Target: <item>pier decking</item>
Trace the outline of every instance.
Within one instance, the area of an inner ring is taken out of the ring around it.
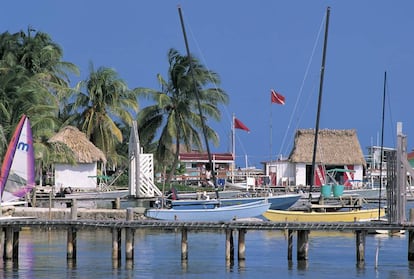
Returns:
[[[32,218],[0,218],[0,230],[5,233],[2,239],[3,255],[4,260],[17,260],[19,247],[19,233],[22,228],[56,229],[67,230],[67,259],[76,260],[76,248],[77,232],[81,230],[87,230],[106,229],[112,232],[112,247],[112,259],[121,261],[122,236],[124,234],[125,260],[130,262],[134,257],[134,235],[136,230],[147,229],[163,231],[166,233],[181,232],[181,260],[188,260],[188,233],[198,231],[214,231],[218,233],[224,233],[226,239],[224,248],[226,261],[234,259],[233,233],[238,233],[238,260],[245,260],[245,235],[247,231],[260,230],[276,230],[288,232],[288,243],[287,260],[291,261],[294,235],[296,232],[297,248],[297,261],[308,260],[309,235],[310,231],[351,231],[355,233],[356,247],[356,261],[358,265],[363,265],[365,260],[365,239],[368,232],[378,230],[398,231],[405,230],[408,235],[408,242],[407,257],[409,262],[414,261],[414,222],[395,224],[378,221],[366,222],[320,223],[277,222],[241,220],[226,222],[190,222],[147,220],[133,220],[133,211],[130,207],[126,212],[126,220],[77,220],[76,209],[72,209],[71,220],[48,220]]]
[[[334,231],[377,230],[387,230],[391,231],[398,230],[403,230],[414,231],[414,223],[392,224],[383,221],[361,222],[318,223],[312,222],[307,223],[299,222],[278,222],[241,220],[225,222],[193,222],[171,221],[149,220],[133,220],[129,221],[125,220],[43,220],[31,218],[22,218],[16,219],[8,218],[0,219],[0,228],[14,227],[20,229],[25,227],[34,228],[41,228],[64,229],[70,228],[81,229],[95,229],[99,228],[116,229],[123,229],[127,228],[138,229],[173,230],[179,229],[198,230],[223,230],[227,229],[268,230],[296,230]]]

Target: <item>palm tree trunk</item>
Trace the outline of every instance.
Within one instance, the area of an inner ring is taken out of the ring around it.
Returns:
[[[167,177],[167,179],[166,183],[169,184],[170,184],[171,181],[173,176],[174,176],[178,163],[179,159],[180,145],[178,139],[176,142],[176,152],[174,158],[174,160],[171,166],[171,169]],[[171,184],[170,187],[171,189]]]

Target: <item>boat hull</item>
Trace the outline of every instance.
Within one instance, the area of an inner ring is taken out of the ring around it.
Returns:
[[[367,221],[377,219],[385,216],[385,209],[377,210],[379,209],[362,209],[358,210],[343,211],[329,212],[312,212],[294,211],[272,210],[268,210],[262,215],[266,218],[271,221],[278,222],[344,222]]]
[[[349,194],[358,195],[364,198],[369,199],[379,199],[379,189],[373,188],[371,189],[356,189],[344,190],[344,194]],[[384,189],[382,189],[381,197],[382,199],[386,199],[386,190]]]
[[[147,217],[160,220],[177,221],[206,221],[213,222],[237,220],[237,219],[257,217],[260,216],[269,209],[270,203],[263,201],[256,202],[240,205],[222,207],[218,207],[211,209],[150,209],[146,210],[145,215]]]
[[[270,204],[270,209],[279,210],[286,210],[289,208],[299,200],[302,196],[301,194],[289,194],[285,195],[281,195],[268,197],[247,197],[241,198],[221,199],[220,201],[222,206],[228,206],[253,202],[261,200],[267,200]]]
[[[177,210],[188,209],[212,209],[221,205],[219,200],[194,200],[188,199],[190,200],[171,200],[171,204],[172,208]]]
[[[302,196],[301,194],[287,194],[285,195],[279,195],[268,197],[248,197],[232,198],[228,198],[217,200],[193,200],[189,199],[185,200],[171,200],[171,204],[172,208],[177,209],[204,209],[213,208],[219,206],[225,207],[229,206],[240,205],[265,200],[270,203],[270,209],[286,210],[296,203]]]

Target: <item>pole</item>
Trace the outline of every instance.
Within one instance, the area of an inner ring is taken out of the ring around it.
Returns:
[[[381,139],[380,158],[380,183],[379,192],[378,211],[378,219],[380,219],[381,213],[381,204],[382,186],[382,178],[383,164],[383,160],[384,156],[383,155],[384,133],[384,129],[385,109],[386,89],[386,81],[387,75],[385,71],[384,73],[384,78],[383,93],[382,112],[382,120],[381,135]]]
[[[232,140],[231,138],[232,144],[231,142],[232,148],[233,159],[232,174],[232,184],[234,181],[234,172],[236,164],[235,165],[236,158],[235,141],[235,115],[233,112],[231,127],[231,134]]]
[[[328,35],[329,19],[330,11],[330,7],[327,7],[326,14],[326,18],[325,31],[323,51],[322,60],[320,80],[319,94],[318,101],[317,116],[316,118],[315,133],[313,151],[312,163],[311,170],[311,175],[309,195],[309,199],[313,198],[311,193],[314,182],[315,168],[316,159],[317,145],[319,129],[320,114],[322,99],[322,93],[324,76],[326,56],[327,43]]]
[[[271,163],[272,161],[272,157],[273,153],[272,148],[273,135],[272,126],[273,126],[272,123],[272,102],[270,102],[270,140],[269,147],[270,151],[269,158]]]
[[[204,136],[205,143],[208,155],[208,158],[210,167],[212,167],[212,158],[209,146],[206,127],[202,111],[201,106],[199,95],[198,87],[194,76],[194,72],[192,64],[192,58],[191,56],[186,33],[182,14],[181,10],[181,6],[178,6],[178,9],[184,38],[187,54],[187,55],[189,62],[189,69],[193,82],[194,91],[196,98],[198,108]],[[218,199],[219,197],[216,179],[215,170],[213,170],[215,169],[211,170],[214,186],[216,190],[216,195]]]

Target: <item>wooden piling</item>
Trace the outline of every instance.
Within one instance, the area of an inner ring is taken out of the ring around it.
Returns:
[[[299,261],[308,260],[309,237],[309,230],[300,230],[298,231],[297,232],[297,260]]]
[[[409,230],[408,233],[408,260],[409,262],[413,262],[414,260],[414,232],[413,230]]]
[[[135,230],[132,228],[128,228],[128,226],[125,230],[125,252],[126,260],[133,260],[134,258],[134,236]],[[133,221],[134,215],[133,216],[134,213],[133,208],[129,208],[127,209],[126,220],[129,221]]]
[[[11,227],[6,227],[4,230],[4,239],[5,243],[4,244],[3,259],[6,260],[12,260],[13,258],[13,228]]]
[[[288,230],[288,248],[287,257],[288,261],[292,261],[293,257],[292,248],[293,250],[293,237],[294,231],[292,230]]]
[[[226,261],[230,261],[230,260],[234,259],[234,246],[232,234],[233,233],[232,229],[226,229],[225,231],[226,235],[225,256]]]
[[[112,231],[112,258],[113,260],[117,260],[121,259],[121,241],[122,233],[121,229],[115,228],[113,228]]]
[[[356,237],[356,257],[357,265],[360,266],[364,264],[365,262],[365,247],[366,235],[367,231],[365,230],[357,230],[355,231]]]
[[[67,230],[67,259],[70,260],[76,260],[77,252],[77,242],[76,244],[77,238],[77,229],[73,227],[69,227]],[[71,220],[77,220],[77,203],[76,199],[72,199],[71,206]]]
[[[126,260],[133,260],[134,258],[134,231],[132,228],[126,228],[125,245]]]
[[[77,220],[77,201],[76,199],[72,199],[71,204],[71,220]]]
[[[238,260],[245,260],[245,249],[246,251],[245,243],[245,239],[246,229],[242,229],[244,228],[238,230],[239,237],[238,238]]]
[[[20,232],[18,228],[15,228],[13,231],[13,251],[12,256],[13,260],[18,260],[19,250],[19,232]]]
[[[184,261],[188,260],[188,240],[187,235],[188,237],[188,232],[186,228],[183,228],[181,231],[181,237],[182,235],[181,242],[181,260]]]
[[[414,262],[414,230],[408,230],[408,261],[412,262],[413,260]],[[409,215],[409,221],[412,223],[414,223],[414,208],[410,208]]]
[[[136,229],[147,228],[148,224],[139,222],[129,222],[134,220],[134,212],[132,208],[127,209],[126,213],[126,222],[112,221],[107,221],[103,222],[99,221],[85,220],[81,222],[73,222],[70,218],[77,219],[76,208],[77,210],[76,201],[72,202],[71,218],[67,217],[67,222],[61,222],[64,220],[40,220],[47,228],[67,229],[67,251],[68,267],[72,264],[76,264],[77,246],[77,231],[86,228],[94,228],[98,227],[110,229],[112,233],[112,257],[115,263],[113,267],[118,267],[121,262],[121,240],[122,230],[125,229],[125,240],[126,266],[133,266],[134,248],[134,235]],[[356,259],[358,267],[363,267],[365,262],[365,248],[366,236],[369,229],[381,229],[390,230],[389,226],[380,226],[376,223],[368,224],[362,224],[356,227],[352,224],[343,223],[331,225],[322,228],[320,223],[313,228],[308,224],[298,227],[298,224],[269,224],[263,223],[260,229],[271,230],[287,230],[288,252],[289,266],[292,260],[293,243],[294,233],[297,232],[297,254],[298,268],[307,266],[309,243],[309,234],[312,229],[320,231],[330,231],[338,229],[354,231],[356,244]],[[39,220],[30,221],[31,219],[22,221],[18,219],[2,223],[0,228],[4,233],[0,234],[0,253],[3,253],[3,258],[5,261],[18,259],[19,249],[19,235],[21,227],[37,227],[39,224]],[[240,225],[232,223],[225,227],[226,242],[225,243],[225,253],[226,263],[234,264],[234,254],[233,231],[238,230],[238,252],[239,266],[242,266],[245,256],[246,249],[245,236],[248,230],[257,230],[257,224],[246,224]],[[206,224],[202,222],[196,224],[190,223],[176,224],[178,223],[158,222],[149,222],[152,228],[159,230],[163,228],[181,230],[182,236],[181,255],[181,259],[185,261],[188,259],[188,231],[203,229],[218,229],[213,227],[215,224]],[[414,208],[410,213],[410,223],[397,224],[393,224],[392,230],[405,229],[408,234],[408,260],[410,263],[414,262],[414,223],[412,219],[414,216]],[[221,223],[220,229],[224,228]]]
[[[33,190],[31,201],[31,205],[32,207],[36,207],[36,193],[37,187],[34,187]]]
[[[52,218],[52,214],[51,210],[54,206],[53,202],[52,201],[52,192],[49,192],[49,217],[50,221]]]
[[[113,202],[112,200],[112,209],[119,209],[121,208],[120,205],[121,204],[120,199],[118,196]]]
[[[72,260],[76,259],[77,249],[76,241],[77,239],[77,233],[76,228],[72,227],[69,227],[67,231],[67,258],[68,260]]]

